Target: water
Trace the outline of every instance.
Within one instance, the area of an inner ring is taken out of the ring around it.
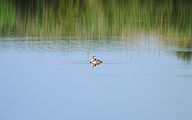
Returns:
[[[24,38],[17,38],[11,42],[9,37],[9,40],[5,40],[6,47],[0,52],[0,73],[1,85],[0,89],[1,93],[1,118],[4,119],[86,119],[159,119],[177,119],[190,118],[191,114],[191,100],[192,68],[191,64],[184,64],[173,55],[174,51],[170,51],[158,50],[154,48],[151,50],[143,48],[139,51],[137,47],[128,48],[130,47],[122,48],[120,41],[118,46],[112,45],[107,45],[107,40],[102,40],[103,44],[95,43],[91,40],[87,43],[82,41],[77,45],[72,44],[75,40],[65,41],[67,40],[53,41],[33,41],[17,40]],[[89,62],[95,54],[99,59],[103,60],[103,64],[98,65],[94,70]]]
[[[55,18],[47,18],[41,19],[36,16],[41,13],[46,16],[50,9],[44,11],[45,13],[40,12],[46,8],[42,2],[34,5],[32,1],[28,4],[40,10],[34,13],[33,9],[27,9],[27,1],[24,6],[25,11],[19,11],[20,7],[9,1],[9,3],[4,2],[8,7],[7,14],[15,14],[17,22],[14,18],[9,18],[10,22],[1,20],[0,36],[0,120],[51,120],[55,119],[61,120],[65,119],[74,120],[97,120],[99,119],[104,120],[108,119],[113,120],[121,119],[123,120],[132,119],[137,120],[141,119],[148,120],[160,120],[164,119],[185,120],[191,119],[192,105],[192,71],[192,67],[191,63],[192,59],[191,35],[190,30],[191,30],[190,15],[186,16],[179,15],[179,19],[175,14],[170,12],[172,8],[166,7],[167,13],[163,13],[169,15],[161,20],[157,17],[161,17],[163,11],[158,11],[158,7],[164,6],[164,4],[172,4],[171,2],[158,4],[154,2],[153,5],[157,6],[156,15],[153,19],[143,20],[142,12],[135,11],[135,15],[131,19],[121,16],[122,20],[129,21],[130,26],[126,27],[125,22],[115,19],[120,13],[113,10],[110,6],[114,2],[102,3],[106,5],[105,10],[88,8],[95,4],[97,8],[102,8],[101,1],[91,3],[90,0],[87,4],[81,1],[79,14],[88,16],[82,18],[78,15],[74,17],[68,16],[69,21],[62,21],[64,15],[56,16],[56,21],[61,22],[53,24],[47,32],[46,28],[49,20],[53,21]],[[130,2],[122,8],[117,6],[113,6],[114,9],[121,9],[121,11],[126,11],[130,4],[136,8],[144,9],[149,12],[147,4],[143,4],[144,8],[138,6],[142,3],[138,2]],[[89,63],[93,56],[103,61],[103,63],[94,67]],[[184,1],[181,6],[187,9],[180,12],[187,13],[191,10]],[[70,1],[67,7],[65,5],[66,9],[75,8],[77,3],[70,4]],[[97,16],[107,15],[101,18],[94,18],[93,13],[101,13]],[[177,22],[182,20],[181,24],[174,23],[172,14],[176,16]],[[69,15],[77,15],[73,10]],[[15,8],[17,12],[9,12]],[[137,19],[137,14],[142,16]],[[26,14],[20,13],[21,12],[26,12]],[[30,17],[30,13],[34,14]],[[51,12],[48,16],[52,16]],[[122,2],[119,2],[120,7]],[[57,8],[52,9],[57,11]],[[25,15],[28,15],[27,20]],[[145,21],[145,28],[143,25]],[[188,27],[184,26],[185,23]]]

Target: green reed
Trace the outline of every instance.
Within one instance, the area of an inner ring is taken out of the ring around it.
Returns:
[[[109,0],[105,1],[101,0],[75,0],[77,1],[69,0],[54,0],[56,1],[42,0],[34,1],[30,0],[28,1],[20,0],[16,3],[11,0],[7,1],[3,0],[1,2],[1,9],[0,13],[1,17],[1,28],[0,30],[6,33],[11,32],[17,33],[18,37],[23,35],[28,36],[92,36],[96,35],[103,36],[132,36],[144,34],[147,35],[151,34],[158,35],[171,35],[180,40],[185,40],[190,41],[192,33],[191,29],[192,21],[192,10],[190,6],[192,2],[179,1],[175,2],[174,0],[164,1],[150,0],[146,1],[140,0],[127,0],[119,1]],[[171,40],[168,36],[166,39]]]
[[[14,29],[16,21],[16,14],[15,7],[12,2],[8,1],[10,0],[5,1],[7,0],[3,0],[1,1],[0,2],[0,32],[1,34],[5,34],[12,31]]]

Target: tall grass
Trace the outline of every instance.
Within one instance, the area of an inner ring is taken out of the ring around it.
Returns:
[[[92,36],[96,35],[103,36],[132,36],[144,34],[147,35],[151,34],[158,35],[171,35],[176,37],[174,39],[190,41],[192,33],[191,29],[192,21],[192,13],[191,2],[186,2],[181,0],[176,1],[172,0],[165,1],[149,0],[145,1],[141,0],[125,0],[121,1],[109,0],[104,1],[102,0],[75,0],[77,1],[69,0],[57,0],[53,1],[45,0],[30,1],[19,0],[15,2],[11,0],[2,0],[0,5],[1,7],[0,13],[1,17],[0,20],[1,26],[0,31],[4,33],[14,32],[19,36],[25,35],[26,36]],[[165,39],[169,40],[173,38],[168,37]]]

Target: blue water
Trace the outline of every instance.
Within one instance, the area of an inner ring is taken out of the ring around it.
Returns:
[[[119,119],[124,120],[130,119],[135,120],[186,120],[191,119],[192,107],[192,67],[191,62],[187,64],[175,56],[174,52],[178,50],[191,51],[187,49],[182,49],[175,46],[168,46],[154,42],[150,46],[146,46],[145,42],[140,41],[140,46],[136,42],[127,41],[124,43],[120,40],[108,42],[108,39],[92,42],[95,40],[85,41],[81,40],[77,42],[77,40],[64,40],[66,38],[60,38],[63,40],[54,41],[43,41],[35,40],[29,41],[24,38],[2,38],[0,44],[0,99],[0,120],[77,120],[115,120]],[[102,60],[104,62],[95,68],[89,63],[93,55]]]

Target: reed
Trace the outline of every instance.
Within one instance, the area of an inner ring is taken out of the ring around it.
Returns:
[[[192,30],[191,32],[192,22],[192,15],[191,1],[182,1],[182,0],[175,2],[174,0],[164,1],[150,0],[146,1],[140,0],[128,0],[118,1],[106,0],[108,1],[98,0],[95,1],[91,0],[57,0],[53,1],[45,0],[39,0],[35,1],[31,0],[27,1],[22,0],[18,0],[18,3],[11,0],[2,0],[0,4],[1,6],[0,14],[1,16],[0,20],[1,26],[0,30],[1,36],[5,36],[11,33],[15,33],[18,36],[27,36],[50,37],[55,36],[59,37],[66,36],[77,36],[78,38],[85,37],[89,38],[93,36],[120,36],[127,37],[125,36],[133,37],[145,34],[146,38],[150,35],[168,35],[163,41],[169,43],[169,41],[176,41],[179,45],[183,45],[183,47],[191,46]]]

